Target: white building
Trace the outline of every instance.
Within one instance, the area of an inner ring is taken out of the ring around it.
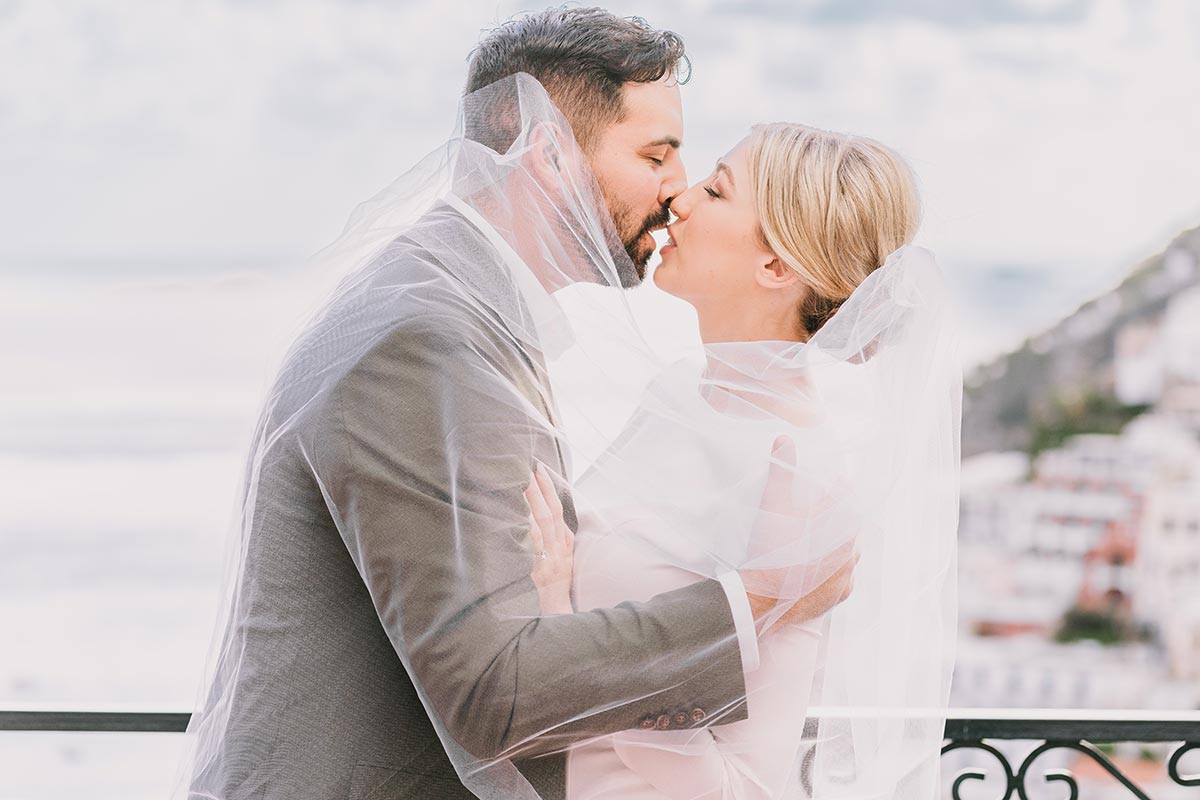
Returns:
[[[1156,320],[1128,324],[1119,330],[1116,337],[1115,358],[1115,394],[1120,402],[1127,405],[1141,405],[1154,403],[1160,400],[1163,394],[1166,371],[1166,357],[1160,323]]]
[[[1169,386],[1165,389],[1162,401],[1158,405],[1159,410],[1165,415],[1186,427],[1194,434],[1200,435],[1200,384],[1192,384],[1178,383]]]
[[[1181,292],[1171,299],[1163,319],[1162,332],[1165,354],[1165,367],[1169,381],[1175,383],[1200,384],[1200,285]]]
[[[1116,334],[1114,368],[1115,393],[1118,399],[1127,405],[1156,404],[1164,402],[1173,389],[1183,388],[1185,397],[1189,396],[1188,389],[1200,389],[1200,285],[1175,291],[1168,301],[1166,309],[1160,318],[1133,322],[1121,328]]]
[[[1142,513],[1144,492],[1154,479],[1158,436],[1150,427],[1133,436],[1090,435],[1075,437],[1060,448],[1042,453],[1036,463],[1032,482],[1019,481],[1017,465],[1013,462],[1006,473],[993,462],[973,460],[965,464],[960,533],[960,580],[972,589],[961,593],[960,618],[965,630],[992,635],[1035,633],[1047,636],[1055,632],[1065,612],[1085,598],[1110,599],[1124,610],[1136,589],[1133,542]],[[980,474],[992,474],[992,482],[981,479]]]
[[[1026,548],[1034,518],[1028,485],[1029,459],[1024,453],[989,453],[964,460],[962,469],[959,538],[959,567],[960,583],[971,588],[960,592],[959,616],[965,631],[983,630],[995,633],[1011,633],[1043,630],[1054,622],[1057,604],[1031,594],[1024,585],[1028,577],[1022,576],[1023,552]]]
[[[1131,433],[1146,438],[1156,436],[1164,439],[1157,484],[1147,493],[1144,514],[1139,533],[1134,610],[1136,618],[1153,629],[1165,649],[1171,675],[1200,683],[1200,445],[1177,426],[1151,419]]]
[[[951,705],[970,707],[1081,708],[1191,708],[1200,702],[1200,686],[1192,682],[1172,679],[1157,649],[1147,643],[1106,646],[1088,641],[1062,645],[1035,635],[1011,637],[963,637],[959,644],[952,686]]]
[[[1014,498],[1020,494],[1028,477],[1030,463],[1028,456],[1022,452],[999,452],[982,454],[964,459],[961,467],[960,490],[959,545],[1004,545],[1008,542],[1015,524],[1011,517],[1014,507]]]

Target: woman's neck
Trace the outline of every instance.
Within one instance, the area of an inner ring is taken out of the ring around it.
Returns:
[[[704,315],[698,315],[701,340],[705,345],[726,343],[774,341],[781,342],[799,342],[804,340],[800,335],[800,329],[796,305],[792,303],[781,304],[777,307],[765,307],[760,303],[753,303],[737,309],[728,309],[717,319]]]

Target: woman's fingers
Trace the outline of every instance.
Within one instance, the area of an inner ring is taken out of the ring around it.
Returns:
[[[539,460],[535,470],[535,478],[541,488],[547,502],[552,511],[556,513],[558,519],[562,519],[563,509],[562,504],[552,479],[547,468]]]
[[[544,614],[570,614],[573,610],[570,594],[573,569],[573,533],[564,523],[561,503],[547,469],[539,463],[524,493],[531,512],[530,538],[535,552],[531,577],[537,589],[539,603]]]
[[[549,509],[546,505],[539,488],[532,481],[524,492],[527,503],[531,511],[531,522],[530,535],[535,557],[539,557],[540,552],[546,552],[546,546],[544,530],[552,530],[553,526]]]
[[[548,551],[555,557],[559,557],[563,553],[568,551],[564,533],[569,531],[563,519],[563,513],[562,506],[555,487],[548,471],[542,463],[538,461],[535,471],[534,478],[538,485],[544,500],[553,515],[553,523],[545,530],[545,537]]]

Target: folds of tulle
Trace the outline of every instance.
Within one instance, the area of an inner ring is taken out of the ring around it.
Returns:
[[[289,669],[264,663],[264,648],[304,614],[303,602],[283,602],[274,594],[299,591],[277,575],[288,570],[287,537],[273,533],[295,480],[310,488],[337,537],[458,778],[478,797],[550,800],[525,765],[547,753],[585,770],[588,753],[622,771],[644,797],[693,796],[704,789],[726,798],[928,798],[934,791],[953,649],[960,379],[954,329],[937,265],[923,248],[905,247],[871,276],[809,343],[716,343],[679,362],[663,362],[623,295],[633,272],[569,127],[535,80],[517,75],[465,98],[456,136],[354,213],[342,236],[314,260],[336,288],[288,353],[264,406],[250,455],[207,680],[189,731],[190,796],[231,798],[272,755],[245,751],[241,741],[257,723],[244,698],[268,695],[330,667],[299,647]],[[749,592],[800,600],[858,553],[850,599],[808,624],[777,627],[759,638],[760,669],[730,678],[723,666],[738,649],[728,622],[719,638],[700,619],[717,590],[701,596],[695,586],[737,570]],[[537,462],[550,467],[578,530],[577,594],[601,601],[570,615],[543,615],[530,576],[533,560],[523,493]],[[689,721],[695,701],[654,714],[653,697],[694,699],[708,691],[702,718]],[[291,712],[311,699],[298,694],[284,703]]]

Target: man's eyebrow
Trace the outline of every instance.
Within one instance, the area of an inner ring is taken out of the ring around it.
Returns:
[[[680,139],[674,136],[664,136],[645,145],[647,147],[669,146],[670,148],[678,150],[681,146],[681,142]]]

